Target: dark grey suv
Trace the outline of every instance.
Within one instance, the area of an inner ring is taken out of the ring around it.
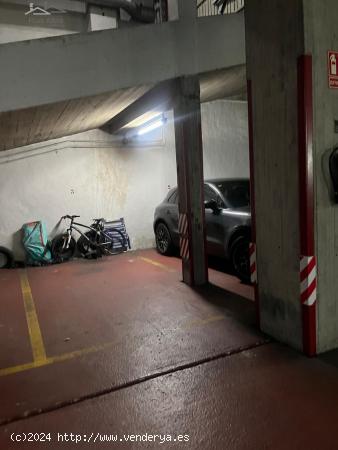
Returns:
[[[249,246],[251,231],[250,196],[249,179],[217,179],[205,181],[204,186],[205,210],[207,242],[207,254],[226,258],[230,260],[238,277],[245,281],[249,281]],[[175,247],[179,247],[178,216],[178,195],[177,188],[172,188],[161,204],[156,208],[154,218],[154,228],[157,250],[164,255],[168,255],[172,253]]]

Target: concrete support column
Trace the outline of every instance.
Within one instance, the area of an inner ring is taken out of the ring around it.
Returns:
[[[174,108],[176,151],[178,185],[179,197],[179,216],[180,250],[182,259],[183,281],[190,285],[203,285],[208,281],[208,277],[205,244],[205,225],[203,179],[203,157],[201,123],[199,78],[195,76],[183,77],[176,80],[176,96]]]
[[[246,30],[247,70],[252,120],[251,132],[252,152],[252,169],[255,181],[254,197],[256,230],[257,294],[259,299],[261,328],[276,338],[312,355],[338,347],[338,206],[335,202],[333,188],[329,170],[329,156],[338,143],[338,78],[336,67],[331,70],[330,61],[331,52],[338,52],[338,36],[336,32],[338,20],[338,5],[336,0],[250,0],[245,4]]]
[[[298,59],[304,52],[303,11],[302,0],[249,0],[245,5],[247,68],[249,102],[252,121],[250,128],[251,156],[251,170],[255,183],[252,201],[254,205],[252,212],[255,229],[254,241],[256,253],[256,299],[258,304],[261,329],[279,340],[304,351],[302,307],[300,296],[300,249],[299,192],[298,74]]]

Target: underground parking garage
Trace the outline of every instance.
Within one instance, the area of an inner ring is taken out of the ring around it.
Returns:
[[[0,207],[0,300],[0,448],[149,448],[234,449],[335,448],[338,386],[337,352],[335,218],[338,181],[336,175],[336,100],[338,43],[333,32],[338,10],[334,1],[295,0],[171,1],[130,2],[65,0],[38,3],[0,1],[0,84]]]

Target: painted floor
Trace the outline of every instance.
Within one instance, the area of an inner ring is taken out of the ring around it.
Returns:
[[[334,358],[308,359],[272,341],[256,330],[252,288],[241,283],[233,276],[215,269],[209,271],[210,285],[202,289],[192,290],[181,282],[180,261],[176,258],[163,258],[151,249],[92,261],[80,260],[60,265],[24,270],[4,270],[0,272],[0,394],[0,449],[53,448],[127,448],[252,449],[338,449],[335,429],[338,418],[338,369]]]

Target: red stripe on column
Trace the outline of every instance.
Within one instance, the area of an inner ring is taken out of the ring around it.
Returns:
[[[187,245],[189,250],[189,266],[190,284],[192,287],[195,283],[195,272],[193,255],[192,240],[192,234],[191,211],[190,180],[188,166],[189,168],[188,159],[188,154],[186,146],[189,141],[188,137],[186,134],[186,126],[184,123],[183,128],[184,155],[183,155],[185,167],[184,176],[185,174],[186,201],[186,206],[185,217],[187,221],[187,225],[188,241]]]
[[[247,80],[248,109],[248,124],[249,146],[250,177],[250,195],[251,217],[251,242],[256,245],[251,247],[253,247],[255,251],[257,251],[256,244],[256,220],[255,197],[255,187],[254,164],[254,152],[253,129],[253,105],[252,84],[252,80]],[[256,281],[254,285],[255,295],[256,319],[258,327],[260,327],[260,310],[259,299],[258,284],[257,273],[256,276]],[[257,254],[256,259],[257,261]]]
[[[300,187],[299,192],[300,196],[299,200],[300,224],[300,228],[301,234],[300,238],[302,255],[314,255],[314,214],[313,181],[313,155],[312,151],[313,141],[313,119],[312,88],[312,59],[311,55],[304,55],[299,58],[298,65],[298,99],[299,119],[298,123],[299,141],[299,179]]]
[[[302,282],[304,279],[308,277],[308,276],[316,265],[316,260],[317,259],[313,258],[312,259],[308,265],[301,271],[300,276],[300,281]]]
[[[312,59],[312,55],[301,55],[298,60],[298,129],[299,151],[299,216],[300,238],[300,254],[306,256],[311,256],[315,254],[314,249],[314,193],[313,170],[313,153],[312,149],[313,143],[313,112]],[[316,353],[316,302],[312,306],[302,305],[303,335],[303,350],[309,356],[314,356]]]
[[[316,288],[316,279],[314,279],[308,288],[302,293],[301,294],[301,302],[304,303],[309,298]]]
[[[254,262],[250,267],[250,273],[253,274],[256,270],[256,263]]]
[[[204,193],[204,168],[202,164],[202,166],[203,170],[201,171],[200,178],[201,183],[200,198],[200,202],[202,206],[203,214],[202,213],[203,227],[204,232],[203,235],[204,254],[205,272],[205,278],[207,284],[209,282],[208,261],[207,249],[206,242],[207,242],[206,223],[205,215],[204,202],[205,198]],[[200,147],[199,145],[200,151],[200,157],[203,162],[203,154],[202,131],[202,126],[201,121],[199,125],[200,127]]]
[[[309,356],[315,356],[317,344],[316,339],[316,332],[313,332],[313,324],[316,324],[316,309],[315,305],[310,306],[312,307],[306,306],[302,306],[303,336],[307,337],[306,345],[304,345],[304,352]]]

